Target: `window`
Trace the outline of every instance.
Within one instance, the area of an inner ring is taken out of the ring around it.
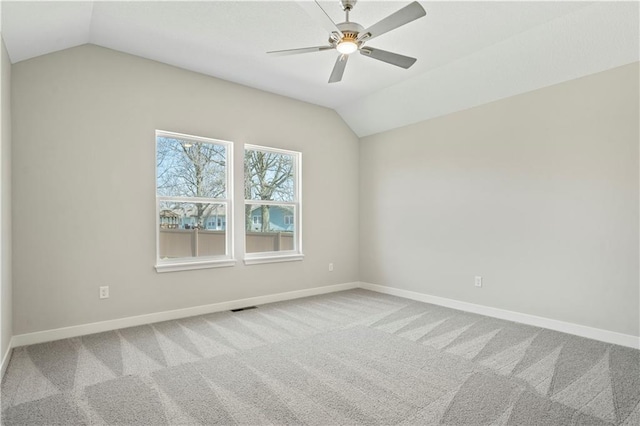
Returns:
[[[157,254],[156,271],[161,272],[233,265],[232,232],[225,226],[215,226],[219,223],[231,223],[232,211],[231,195],[232,157],[231,143],[224,141],[161,131],[156,131],[156,186],[157,226]]]
[[[301,153],[251,145],[245,145],[244,171],[245,197],[245,263],[249,264],[302,259],[301,228]]]

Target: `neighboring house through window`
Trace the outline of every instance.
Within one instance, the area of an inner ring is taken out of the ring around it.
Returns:
[[[288,226],[291,225],[293,225],[294,221],[293,219],[293,215],[287,215],[285,216],[284,217],[284,224]]]

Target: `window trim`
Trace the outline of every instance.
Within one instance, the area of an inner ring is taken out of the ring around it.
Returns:
[[[237,260],[233,259],[227,259],[225,260],[216,260],[196,261],[182,262],[168,263],[156,264],[155,268],[158,273],[172,272],[203,269],[236,266]]]
[[[304,254],[300,253],[298,254],[286,254],[265,256],[261,256],[249,257],[244,259],[244,265],[252,265],[270,263],[274,263],[296,261],[300,261],[304,259]],[[262,252],[258,253],[253,254],[272,253],[285,253],[283,252]],[[290,251],[285,252],[289,253]]]
[[[155,132],[154,145],[155,159],[154,176],[156,189],[155,193],[156,227],[155,233],[156,237],[155,269],[159,273],[233,266],[238,262],[235,258],[233,223],[234,207],[233,203],[234,193],[233,178],[234,168],[234,151],[233,142],[217,139],[166,131],[157,129]],[[225,198],[204,198],[190,197],[158,196],[157,187],[157,153],[158,144],[157,140],[159,136],[221,145],[225,147],[226,155]],[[230,222],[232,226],[225,226],[225,248],[226,254],[222,256],[207,256],[188,258],[179,258],[170,260],[160,259],[160,202],[169,200],[190,203],[197,202],[226,204],[226,224]]]
[[[244,165],[244,156],[247,150],[254,150],[293,156],[294,163],[294,201],[290,202],[267,200],[248,200],[243,197],[243,207],[254,204],[261,205],[274,205],[278,206],[287,205],[294,207],[294,250],[264,252],[246,253],[246,224],[243,223],[243,239],[242,239],[244,258],[244,265],[250,265],[303,260],[304,256],[302,248],[302,152],[251,144],[244,144],[243,155],[243,167]]]

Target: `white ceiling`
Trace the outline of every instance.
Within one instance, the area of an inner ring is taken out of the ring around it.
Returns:
[[[350,57],[342,82],[327,84],[337,53],[333,51],[278,57],[266,55],[266,51],[328,44],[328,33],[294,1],[123,2],[109,1],[82,2],[24,1],[2,1],[2,34],[12,63],[86,43],[98,45],[335,109],[358,136],[365,136],[619,66],[639,60],[639,6],[637,2],[439,2],[421,1],[427,16],[370,41],[371,46],[419,58],[414,67],[406,70],[359,55]],[[359,0],[350,19],[367,27],[406,5],[408,2]],[[345,19],[338,0],[319,2],[336,23]]]

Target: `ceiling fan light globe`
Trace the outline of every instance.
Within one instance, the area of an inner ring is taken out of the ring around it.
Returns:
[[[339,43],[338,43],[336,47],[337,51],[342,54],[350,54],[358,50],[358,44],[352,41],[343,41]]]

